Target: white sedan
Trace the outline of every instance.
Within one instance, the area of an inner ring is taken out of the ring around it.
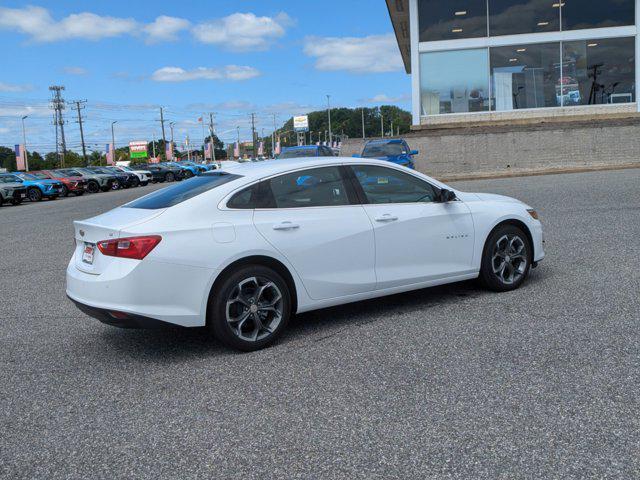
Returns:
[[[275,340],[284,331],[291,314],[473,278],[492,290],[505,291],[519,287],[544,255],[542,226],[534,209],[517,200],[499,195],[460,192],[422,174],[385,161],[349,158],[320,157],[242,164],[229,171],[213,171],[150,194],[94,218],[75,222],[75,251],[67,269],[67,294],[82,310],[108,324],[125,327],[167,323],[188,327],[208,326],[217,338],[231,347],[246,351],[262,348]]]

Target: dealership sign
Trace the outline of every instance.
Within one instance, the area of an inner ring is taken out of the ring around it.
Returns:
[[[303,132],[307,132],[309,129],[309,123],[307,114],[302,116],[297,116],[293,117],[293,122],[294,130],[299,133]]]
[[[130,159],[148,158],[147,145],[147,141],[134,141],[129,143]]]

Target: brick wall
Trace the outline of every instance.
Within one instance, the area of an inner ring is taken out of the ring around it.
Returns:
[[[640,119],[636,118],[596,120],[577,122],[561,122],[530,125],[494,126],[482,126],[421,130],[404,136],[411,148],[421,152],[414,159],[418,170],[436,177],[472,176],[476,174],[501,174],[567,168],[576,168],[623,165],[635,163],[640,167]],[[342,155],[349,156],[362,151],[363,139],[350,139],[343,142]]]

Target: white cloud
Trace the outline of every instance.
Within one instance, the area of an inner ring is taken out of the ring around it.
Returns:
[[[68,74],[73,75],[83,76],[88,74],[88,72],[85,68],[77,66],[68,66],[63,68],[63,71]]]
[[[171,41],[176,39],[179,32],[188,28],[190,24],[187,20],[175,17],[159,16],[152,23],[144,24],[132,18],[124,18],[108,16],[103,16],[88,12],[71,14],[59,20],[55,20],[47,9],[35,6],[14,9],[0,7],[0,29],[12,30],[27,35],[35,42],[50,42],[73,39],[98,40],[129,35],[134,36],[143,33],[147,43],[155,43],[161,41]]]
[[[190,22],[184,19],[162,15],[156,18],[154,22],[145,26],[142,31],[146,34],[145,40],[149,43],[154,43],[162,41],[173,41],[177,39],[177,34],[181,31],[186,29],[190,26]]]
[[[384,94],[378,94],[370,98],[361,100],[362,102],[374,104],[391,104],[404,102],[410,100],[412,96],[405,94],[398,96],[391,96]]]
[[[11,84],[3,82],[0,82],[0,92],[4,92],[17,93],[29,91],[33,89],[32,85],[22,84]]]
[[[152,74],[151,79],[158,82],[181,82],[197,80],[225,80],[238,81],[250,79],[259,76],[260,72],[255,68],[248,66],[227,65],[219,68],[214,68],[200,67],[190,70],[186,70],[182,68],[170,66],[161,68],[157,70]]]
[[[33,6],[28,6],[22,9],[0,8],[0,28],[12,30],[28,35],[35,41],[46,42],[77,38],[92,40],[98,40],[103,38],[114,37],[129,33],[135,33],[137,23],[132,18],[119,18],[107,16],[101,16],[87,12],[76,14],[72,14],[56,22],[45,8]]]
[[[379,73],[403,70],[403,64],[394,34],[386,35],[375,35],[364,37],[309,37],[305,38],[304,53],[308,56],[316,58],[315,66],[318,70],[329,71],[346,71],[352,73]]]
[[[265,50],[277,39],[285,35],[285,27],[292,25],[292,20],[285,12],[272,17],[265,16],[259,17],[252,13],[236,13],[226,17],[197,25],[193,27],[192,32],[195,38],[203,43],[212,44],[217,44],[234,51]]]

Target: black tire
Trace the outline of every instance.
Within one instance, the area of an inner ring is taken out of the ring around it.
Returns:
[[[139,186],[140,184],[140,179],[136,176],[133,180],[131,186],[133,188],[135,188]]]
[[[175,181],[175,175],[171,172],[167,172],[169,173],[166,173],[164,180],[168,182],[172,182]]]
[[[123,186],[120,182],[119,180],[115,180],[112,184],[111,190],[118,190],[123,188]]]
[[[87,191],[90,193],[96,193],[100,192],[101,189],[99,185],[96,181],[93,180],[88,182],[88,186]]]
[[[291,316],[291,294],[286,283],[278,273],[267,267],[259,265],[249,265],[240,268],[224,277],[209,297],[207,315],[209,328],[215,337],[222,343],[231,348],[246,352],[262,349],[274,342],[283,332]],[[238,322],[239,329],[234,329],[231,323],[227,321],[227,301],[233,298],[238,298],[239,293],[246,302],[234,302],[230,308],[234,317],[240,318],[244,315],[248,315],[244,322]],[[257,314],[261,322],[266,320],[274,330],[260,329],[254,319]],[[266,286],[261,297],[253,298],[258,289]],[[251,337],[254,333],[257,339],[249,340],[241,336]],[[246,289],[244,293],[239,291],[241,283]],[[253,283],[254,278],[259,284]]]
[[[194,173],[193,172],[189,170],[185,170],[183,173],[183,178],[187,179],[193,177],[194,175]]]
[[[527,277],[531,268],[533,253],[532,245],[528,237],[522,229],[514,225],[504,224],[495,228],[488,237],[484,247],[479,279],[482,285],[491,290],[499,292],[511,291],[520,287]]]
[[[139,186],[143,187],[147,186],[149,182],[147,181],[143,182],[140,182]]]
[[[41,201],[43,196],[42,193],[39,188],[29,188],[27,194],[28,198],[33,202],[37,202]]]
[[[64,186],[63,184],[62,189],[60,195],[62,197],[67,197],[69,195],[69,191],[65,184]]]

